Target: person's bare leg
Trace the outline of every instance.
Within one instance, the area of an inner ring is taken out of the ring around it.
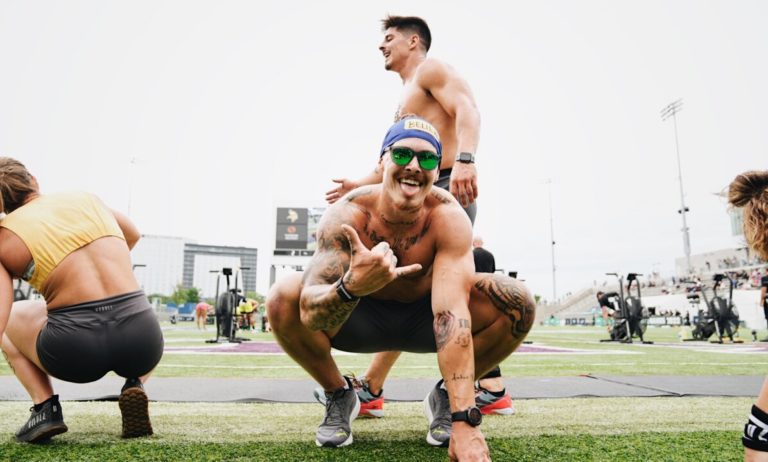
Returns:
[[[346,384],[331,354],[331,343],[327,334],[322,331],[311,331],[301,322],[300,315],[299,300],[301,289],[301,273],[288,276],[274,284],[267,296],[266,304],[269,323],[278,342],[286,353],[312,376],[325,391],[331,391],[342,387]]]
[[[480,379],[479,383],[482,388],[488,391],[495,392],[499,392],[504,390],[505,386],[502,377],[496,377],[494,378],[488,378]]]
[[[378,395],[381,391],[385,380],[401,353],[398,351],[384,351],[375,354],[364,375],[368,384],[368,388],[374,395]]]
[[[503,275],[478,273],[471,292],[469,306],[472,319],[473,341],[475,360],[476,377],[480,377],[502,361],[518,348],[532,327],[535,315],[535,302],[526,288],[520,281]]]
[[[745,462],[768,462],[768,452],[759,451],[745,447],[744,450],[744,458]],[[768,413],[768,377],[764,381],[756,401],[755,406],[765,413]]]
[[[45,303],[41,301],[23,301],[14,303],[1,344],[4,355],[14,373],[29,394],[34,404],[42,403],[53,395],[53,390],[49,376],[41,365],[37,354],[36,341],[39,333],[47,320],[47,312]]]

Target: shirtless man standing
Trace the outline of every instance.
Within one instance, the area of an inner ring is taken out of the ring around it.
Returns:
[[[477,175],[474,161],[480,135],[480,116],[469,85],[450,65],[426,55],[431,45],[431,33],[426,21],[417,17],[388,16],[382,22],[383,40],[379,47],[385,59],[385,69],[399,74],[403,82],[403,89],[395,120],[414,114],[427,120],[438,130],[443,144],[443,156],[435,185],[451,192],[461,204],[473,224],[477,213],[475,200],[478,196]],[[378,353],[367,370],[356,383],[362,402],[361,416],[383,417],[384,398],[382,392],[384,381],[400,355],[397,351]],[[495,367],[480,379],[478,402],[484,414],[514,414],[511,398],[506,392],[499,367]],[[352,189],[364,185],[382,183],[381,163],[373,171],[359,180],[333,179],[339,185],[326,193],[326,199],[331,205]],[[322,391],[315,392],[317,400],[323,402]]]
[[[522,282],[499,274],[474,273],[471,248],[472,226],[456,200],[442,189],[433,187],[442,150],[436,130],[422,118],[406,118],[390,127],[381,148],[383,183],[356,189],[325,211],[318,230],[318,248],[297,287],[277,283],[268,294],[267,308],[274,335],[285,351],[323,387],[326,397],[326,415],[316,434],[317,446],[336,447],[352,444],[351,422],[357,415],[361,404],[350,380],[342,376],[331,354],[331,348],[354,352],[399,351],[436,352],[442,378],[425,398],[425,411],[430,424],[426,440],[433,446],[448,446],[451,460],[489,460],[488,448],[480,430],[481,414],[475,403],[474,379],[506,358],[520,345],[532,326],[536,306]]]

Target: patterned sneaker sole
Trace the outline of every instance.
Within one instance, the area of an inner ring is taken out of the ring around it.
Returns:
[[[494,402],[487,404],[484,406],[479,406],[482,414],[487,415],[491,414],[506,415],[513,415],[515,412],[512,402],[511,398],[507,395],[499,399]]]
[[[337,445],[333,445],[332,443],[327,443],[321,444],[320,442],[316,440],[315,442],[317,447],[334,448],[347,446],[353,443],[353,435],[350,433],[349,437],[343,442],[342,443]]]
[[[46,442],[52,437],[65,432],[68,431],[68,427],[62,421],[57,423],[53,423],[40,427],[33,432],[19,437],[17,435],[16,440],[20,442],[37,443],[42,443]]]
[[[360,412],[358,416],[358,417],[373,418],[383,418],[384,416],[384,410],[382,409],[367,409],[361,408]]]
[[[145,392],[140,388],[129,388],[122,392],[119,398],[119,406],[122,416],[123,438],[132,438],[152,435],[153,431],[148,412],[148,399]]]
[[[510,407],[505,407],[507,408],[492,409],[494,408],[489,409],[483,408],[481,409],[481,413],[484,415],[496,414],[499,415],[514,415],[515,413],[515,409]]]
[[[381,418],[384,417],[384,409],[383,411],[384,399],[380,398],[373,401],[365,403],[361,402],[359,417]]]

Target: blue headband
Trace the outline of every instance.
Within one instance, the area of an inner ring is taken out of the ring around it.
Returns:
[[[442,148],[437,130],[428,122],[424,119],[412,117],[401,120],[390,127],[386,134],[381,147],[380,156],[397,141],[407,138],[417,138],[422,139],[430,143],[435,149],[438,156],[442,156]]]

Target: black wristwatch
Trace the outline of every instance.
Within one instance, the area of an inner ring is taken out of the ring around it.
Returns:
[[[479,426],[482,422],[482,414],[479,408],[474,406],[466,410],[457,412],[451,414],[451,421],[454,422],[465,421],[470,425],[474,427]]]
[[[355,296],[350,293],[346,288],[343,283],[343,276],[335,283],[335,289],[337,294],[343,302],[353,302],[358,301],[360,297]]]
[[[468,164],[471,163],[475,163],[475,157],[473,153],[467,152],[461,152],[456,156],[455,161]]]

